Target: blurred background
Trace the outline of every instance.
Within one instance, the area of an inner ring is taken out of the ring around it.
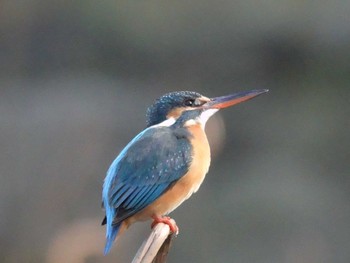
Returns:
[[[193,90],[210,97],[251,89],[268,88],[270,93],[222,112],[208,122],[207,128],[212,146],[212,165],[205,181],[198,193],[172,213],[180,228],[180,234],[171,249],[168,262],[276,262],[291,263],[350,262],[350,86],[350,1],[253,1],[249,0],[224,1],[91,1],[5,0],[0,3],[0,250],[0,263],[25,262],[74,262],[130,262],[139,247],[150,231],[150,223],[134,224],[107,257],[103,256],[105,228],[100,226],[103,215],[101,207],[101,188],[108,166],[129,140],[145,127],[145,113],[147,106],[164,93],[176,90]]]

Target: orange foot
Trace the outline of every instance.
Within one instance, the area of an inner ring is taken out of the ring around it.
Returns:
[[[179,228],[177,226],[175,221],[169,217],[167,216],[158,216],[154,215],[152,217],[154,221],[152,223],[151,228],[153,228],[159,223],[163,223],[168,225],[170,229],[171,232],[177,235],[179,232]]]

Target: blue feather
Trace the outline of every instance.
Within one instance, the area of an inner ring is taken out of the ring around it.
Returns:
[[[133,202],[131,205],[130,208],[134,207],[138,206],[137,205],[144,196],[147,195],[147,194],[149,190],[150,186],[146,186],[146,187],[139,188],[140,190],[138,192],[137,197],[136,195],[133,199],[132,198]],[[125,208],[129,208],[129,207],[125,207]]]
[[[106,238],[106,242],[104,251],[104,255],[108,254],[112,246],[113,242],[115,239],[119,231],[119,229],[121,225],[121,223],[119,223],[119,224],[111,226],[110,225],[110,229],[105,233],[107,233]],[[108,229],[108,224],[107,227]]]
[[[188,139],[191,135],[184,130],[175,132],[171,127],[157,126],[153,126],[148,128],[135,137],[122,151],[114,161],[108,170],[107,175],[104,182],[102,194],[103,203],[106,211],[106,223],[107,227],[106,232],[107,241],[106,242],[105,253],[108,253],[112,244],[118,233],[122,221],[138,212],[153,202],[167,190],[172,184],[183,176],[187,172],[192,159],[192,147]]]
[[[134,191],[129,197],[127,200],[125,200],[124,204],[123,204],[126,209],[128,209],[132,207],[133,205],[134,207],[134,202],[135,198],[139,193],[139,187],[136,187],[134,190]]]
[[[116,195],[114,199],[111,199],[114,204],[115,207],[119,207],[125,200],[129,198],[129,197],[133,192],[135,189],[135,187],[131,187],[126,190],[126,191],[121,194],[123,195]]]

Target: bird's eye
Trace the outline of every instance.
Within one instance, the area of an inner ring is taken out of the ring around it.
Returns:
[[[188,99],[184,101],[185,106],[194,106],[195,104],[195,99]]]

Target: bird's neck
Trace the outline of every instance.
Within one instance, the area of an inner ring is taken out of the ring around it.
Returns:
[[[192,146],[193,146],[194,154],[200,156],[198,157],[203,158],[203,161],[207,163],[205,166],[208,166],[209,169],[210,159],[210,148],[206,134],[204,130],[204,127],[200,124],[195,124],[197,125],[192,125],[187,128],[190,134],[192,135],[190,139]]]
[[[189,174],[192,174],[192,177],[196,178],[196,185],[193,192],[197,191],[205,176],[209,169],[211,159],[210,154],[210,149],[208,141],[202,125],[198,124],[199,125],[193,125],[188,127],[188,131],[193,135],[190,139],[193,151],[192,158],[192,162],[190,168]]]

